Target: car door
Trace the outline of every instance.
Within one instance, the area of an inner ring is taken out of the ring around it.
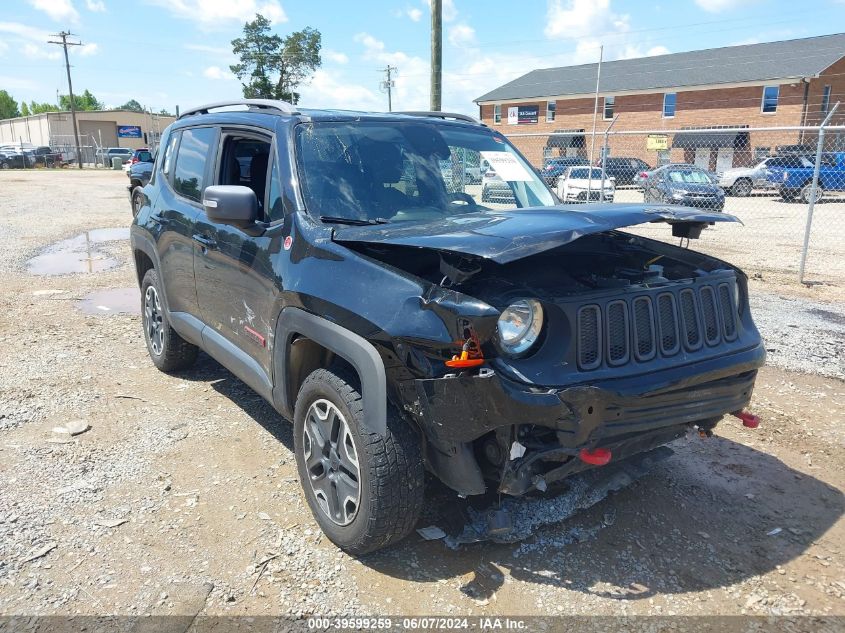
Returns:
[[[196,233],[201,247],[195,251],[197,294],[203,321],[231,344],[229,349],[247,353],[268,376],[272,376],[271,365],[272,340],[276,306],[279,298],[279,278],[274,270],[274,255],[281,251],[282,239],[277,232],[274,237],[251,235],[238,227],[212,222],[202,210],[197,220]],[[216,154],[214,184],[248,186],[256,195],[259,205],[259,220],[271,226],[284,220],[281,203],[280,182],[272,135],[265,131],[240,128],[225,129],[221,132]]]
[[[147,221],[158,228],[157,246],[161,262],[162,280],[170,311],[186,313],[199,318],[200,312],[197,298],[194,272],[195,226],[201,207],[201,196],[211,169],[209,158],[211,150],[215,145],[218,131],[215,127],[204,126],[183,129],[172,132],[167,144],[159,173],[154,176],[162,179],[154,206],[154,211]]]

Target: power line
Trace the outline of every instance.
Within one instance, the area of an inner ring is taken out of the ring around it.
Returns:
[[[59,33],[51,36],[54,37],[60,37],[62,42],[49,40],[48,43],[60,45],[63,47],[68,84],[70,105],[75,142],[78,167],[82,170],[82,158],[80,141],[76,116],[75,98],[73,93],[71,75],[67,46],[82,46],[82,42],[68,42],[67,38],[72,35],[70,32],[63,31]]]

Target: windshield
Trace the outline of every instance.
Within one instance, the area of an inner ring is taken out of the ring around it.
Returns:
[[[502,137],[482,127],[471,128],[426,121],[390,122],[318,122],[298,125],[296,132],[297,161],[306,209],[315,216],[337,220],[390,222],[433,219],[476,211],[554,205],[554,198],[530,165],[523,160]],[[498,176],[495,180],[488,177],[480,179],[471,172],[476,166],[486,167]]]
[[[570,171],[570,178],[577,179],[587,179],[602,180],[602,170],[600,169],[577,168]]]
[[[669,172],[668,179],[673,182],[686,183],[711,184],[711,179],[707,174],[701,171],[685,170],[675,170]]]

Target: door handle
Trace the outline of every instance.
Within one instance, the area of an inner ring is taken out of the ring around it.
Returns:
[[[207,237],[200,234],[193,234],[192,239],[202,245],[205,249],[211,248],[215,248],[217,244],[216,240]]]

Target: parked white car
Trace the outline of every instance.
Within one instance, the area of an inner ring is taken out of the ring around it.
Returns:
[[[556,187],[557,196],[565,203],[570,202],[587,202],[589,189],[589,201],[598,201],[613,202],[615,194],[615,183],[614,178],[607,178],[600,167],[572,166],[567,168],[558,180]]]
[[[767,181],[767,167],[770,162],[776,159],[776,157],[768,157],[752,167],[741,167],[729,169],[718,174],[718,183],[728,194],[740,197],[748,197],[754,189],[769,189],[776,188],[778,184]]]

